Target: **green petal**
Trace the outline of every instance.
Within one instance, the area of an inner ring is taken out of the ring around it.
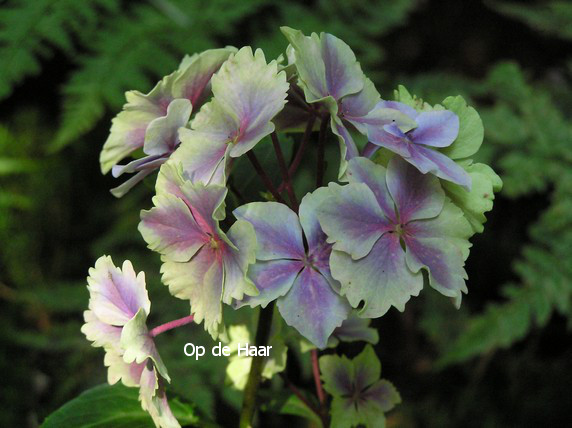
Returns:
[[[466,158],[475,154],[479,149],[482,143],[484,135],[484,130],[482,121],[477,112],[473,107],[468,106],[465,100],[460,96],[446,98],[442,103],[443,106],[454,113],[459,117],[459,133],[453,144],[448,147],[442,148],[440,151],[452,159],[457,159]]]
[[[137,313],[134,318],[129,321],[123,328],[121,335],[121,346],[124,351],[123,358],[125,362],[129,364],[133,363],[140,364],[150,358],[163,378],[170,382],[170,379],[166,368],[159,355],[154,342],[150,336],[146,324],[147,315],[141,308]]]
[[[487,165],[478,163],[469,165],[463,166],[470,176],[472,181],[472,188],[469,193],[462,187],[450,182],[442,181],[443,187],[447,195],[458,207],[462,209],[465,216],[472,228],[474,233],[482,233],[484,229],[483,225],[486,221],[485,212],[491,211],[493,207],[494,194],[502,189],[502,179]]]

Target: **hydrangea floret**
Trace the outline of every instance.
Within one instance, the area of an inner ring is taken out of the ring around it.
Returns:
[[[98,260],[87,281],[91,298],[82,331],[93,344],[104,348],[109,382],[139,387],[142,404],[158,427],[179,426],[170,411],[164,390],[169,378],[152,339],[159,333],[194,322],[235,350],[242,339],[260,347],[272,343],[277,353],[266,360],[264,356],[244,357],[231,353],[227,372],[234,387],[245,390],[239,426],[251,426],[257,406],[257,392],[262,380],[279,374],[297,400],[325,426],[384,426],[384,414],[400,402],[399,394],[388,381],[380,379],[381,366],[372,347],[380,340],[369,320],[382,316],[392,307],[404,312],[407,301],[427,284],[460,305],[462,295],[468,291],[465,267],[473,233],[480,233],[502,182],[490,167],[473,161],[485,135],[479,114],[459,96],[447,98],[440,104],[428,105],[400,86],[392,99],[383,100],[372,81],[366,77],[349,45],[329,33],[309,35],[285,26],[281,29],[289,43],[283,57],[268,61],[263,52],[250,47],[215,49],[184,58],[178,70],[162,79],[148,95],[130,90],[123,110],[114,120],[100,159],[103,172],[136,174],[112,192],[120,197],[141,179],[153,180],[152,172],[159,168],[151,209],[141,211],[139,230],[148,247],[160,256],[162,280],[172,295],[190,302],[189,314],[148,331],[146,322],[150,307],[142,273],[136,276],[129,261],[119,270],[107,255]],[[309,362],[316,387],[316,399],[308,399],[286,375],[286,347],[310,352]],[[332,354],[319,357],[321,351],[336,352],[339,342],[368,342],[362,353],[352,360]],[[326,160],[326,146],[333,142],[340,146],[339,158]],[[262,192],[243,177],[257,175],[266,191]],[[123,166],[117,164],[130,154],[137,158]],[[248,321],[241,317],[257,320],[255,329],[247,329]],[[315,147],[316,157],[307,153]]]

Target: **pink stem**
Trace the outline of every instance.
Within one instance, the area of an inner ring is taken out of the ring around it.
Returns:
[[[185,317],[171,321],[153,328],[149,333],[151,337],[155,337],[160,334],[167,331],[183,326],[190,323],[194,321],[194,315],[190,315]]]
[[[318,357],[318,352],[315,348],[311,352],[312,365],[314,381],[315,381],[316,391],[321,406],[325,405],[325,394],[321,383],[319,366]]]

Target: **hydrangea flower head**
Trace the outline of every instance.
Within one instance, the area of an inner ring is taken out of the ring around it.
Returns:
[[[472,231],[461,210],[446,198],[437,178],[431,175],[424,175],[397,156],[390,161],[387,169],[365,158],[356,158],[349,161],[348,172],[349,184],[344,187],[331,182],[327,192],[322,192],[322,201],[318,208],[318,217],[322,228],[328,236],[328,241],[334,244],[330,262],[332,274],[342,285],[341,291],[355,308],[362,300],[366,303],[360,311],[360,317],[380,317],[393,305],[402,311],[410,296],[418,294],[423,284],[422,268],[427,271],[431,286],[460,303],[462,292],[467,292],[465,283],[466,275],[463,267],[470,245],[467,239],[472,235]]]
[[[225,184],[227,163],[251,150],[256,144],[275,129],[272,119],[283,109],[289,86],[284,71],[279,71],[277,61],[272,61],[267,64],[264,54],[260,49],[253,53],[251,47],[244,47],[229,58],[212,78],[213,100],[203,107],[191,123],[191,129],[180,129],[181,146],[172,157],[182,163],[185,176],[195,182]]]
[[[320,228],[315,212],[318,200],[314,194],[309,194],[301,202],[299,216],[284,204],[273,202],[245,204],[233,212],[238,219],[245,220],[253,225],[258,242],[257,261],[249,270],[249,275],[260,292],[258,296],[245,298],[238,306],[249,305],[253,307],[260,305],[264,307],[270,302],[277,299],[277,307],[287,324],[295,328],[305,337],[320,348],[326,347],[328,339],[332,332],[349,314],[350,308],[345,299],[338,295],[339,284],[331,277],[329,261],[332,246],[326,242],[326,237]],[[307,243],[307,250],[304,245],[304,237]]]
[[[209,91],[211,77],[236,49],[230,48],[210,50],[184,58],[178,70],[165,77],[146,95],[136,91],[130,91],[126,93],[127,102],[120,113],[113,120],[110,134],[104,145],[100,158],[102,172],[106,173],[113,168],[113,174],[116,178],[124,173],[138,173],[111,192],[118,197],[123,195],[138,182],[166,161],[179,144],[178,129],[187,126],[193,109],[198,109]],[[121,166],[116,164],[137,149],[142,149],[146,156]]]
[[[139,229],[149,248],[160,253],[163,257],[162,275],[163,282],[168,285],[171,293],[177,297],[190,300],[192,313],[198,323],[204,320],[206,330],[216,338],[222,321],[222,311],[221,302],[230,304],[233,299],[242,299],[244,294],[255,295],[259,292],[246,275],[248,267],[255,259],[256,239],[253,228],[248,222],[240,221],[235,222],[226,235],[219,227],[219,221],[224,218],[224,200],[228,190],[224,187],[212,184],[193,183],[182,178],[174,163],[168,163],[161,167],[157,183],[157,194],[153,199],[154,206],[151,210],[142,212]]]
[[[128,387],[140,386],[140,399],[143,409],[149,412],[158,427],[169,428],[179,426],[170,409],[163,388],[164,381],[170,381],[167,371],[159,355],[154,342],[146,327],[146,319],[150,310],[150,302],[146,290],[144,272],[136,275],[130,262],[125,260],[122,269],[116,268],[110,256],[102,256],[97,261],[94,268],[90,269],[88,280],[88,289],[90,294],[89,309],[84,314],[85,323],[81,330],[95,346],[104,348],[106,352],[104,362],[108,369],[108,382],[113,385],[120,380]]]

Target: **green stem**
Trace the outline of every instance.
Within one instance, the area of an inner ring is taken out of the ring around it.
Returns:
[[[263,368],[265,357],[261,356],[253,357],[247,382],[243,396],[243,401],[239,425],[240,428],[248,428],[252,426],[252,421],[256,410],[257,400],[257,395],[261,380],[261,376]],[[265,308],[261,309],[255,339],[255,346],[266,346],[268,342],[270,334],[274,307],[273,301]]]

